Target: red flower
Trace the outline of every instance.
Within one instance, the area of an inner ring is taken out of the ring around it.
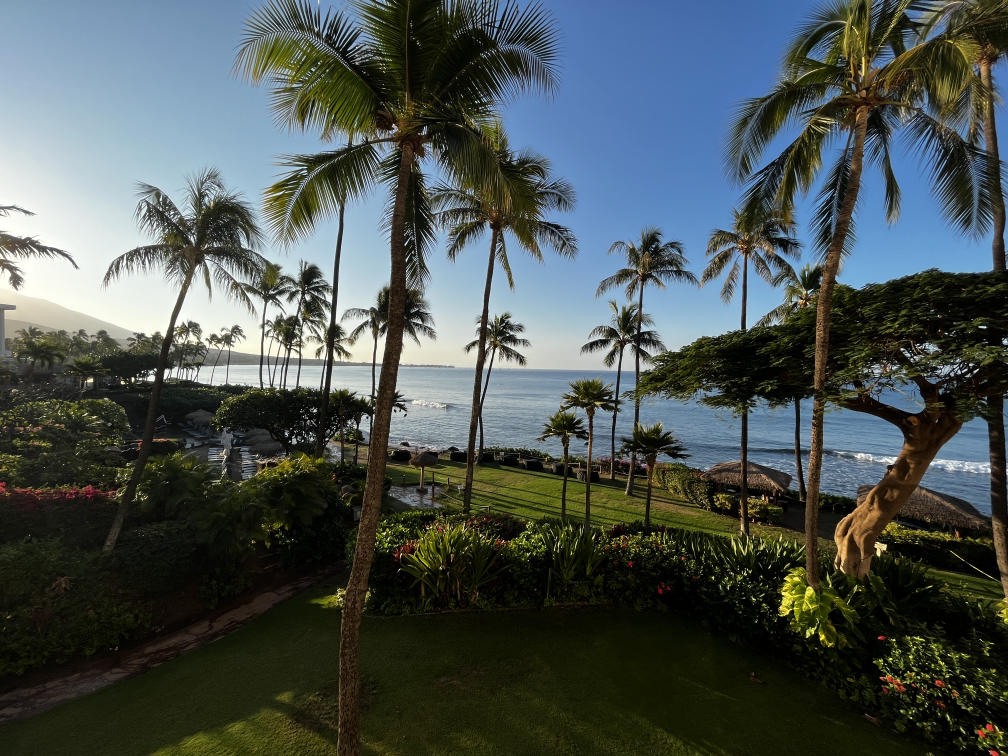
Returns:
[[[946,709],[946,706],[942,701],[938,700],[940,701],[936,701],[937,706],[942,709]]]
[[[886,640],[886,636],[882,635],[879,635],[878,638],[879,641],[884,641]]]
[[[662,595],[663,593],[663,589],[660,587],[658,587],[657,591],[659,595]]]
[[[889,687],[887,686],[882,686],[882,690],[884,694],[888,694],[890,691]]]
[[[633,561],[628,561],[628,567],[632,568],[633,566]]]
[[[1000,756],[999,752],[993,749],[989,751],[989,754],[992,756]]]
[[[982,730],[978,730],[977,732],[979,737],[981,738],[985,738],[986,736],[986,732]]]
[[[938,687],[944,687],[945,685],[943,681],[935,679],[935,685]]]
[[[993,728],[992,724],[987,724],[985,727],[986,731],[988,732],[992,732],[994,728]]]

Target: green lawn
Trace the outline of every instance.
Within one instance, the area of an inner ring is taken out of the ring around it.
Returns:
[[[398,618],[365,618],[362,630],[362,670],[365,681],[364,750],[370,754],[737,754],[898,756],[923,753],[919,744],[872,726],[833,694],[785,666],[705,631],[699,624],[676,616],[609,609],[454,614]],[[289,601],[237,632],[146,673],[24,721],[0,725],[0,753],[24,756],[160,754],[164,755],[335,754],[333,682],[336,676],[339,614],[328,599],[336,581]],[[766,684],[750,682],[752,671]]]
[[[543,516],[559,516],[562,478],[547,472],[528,472],[523,469],[493,464],[475,467],[473,507],[479,509],[488,507],[495,512],[505,512],[528,519],[537,519]],[[737,519],[709,512],[671,495],[666,489],[653,490],[652,519],[655,523],[710,532],[735,534],[739,531]],[[624,496],[625,478],[612,483],[604,476],[600,482],[592,485],[592,519],[595,524],[606,525],[643,519],[645,486],[637,486],[633,497]],[[952,589],[986,599],[998,600],[1004,597],[1000,583],[984,578],[934,569],[933,573]],[[427,482],[432,472],[439,484],[451,479],[453,487],[440,498],[443,502],[461,505],[461,497],[453,485],[464,481],[465,465],[442,460],[438,467],[426,469]],[[585,483],[568,480],[568,512],[571,517],[584,517]],[[389,461],[387,474],[398,486],[405,476],[407,483],[419,484],[419,471],[406,464],[396,464]],[[783,528],[752,525],[752,532],[768,536],[780,535],[793,540],[804,540],[803,534]],[[835,554],[836,548],[832,540],[820,537],[820,549],[825,554]]]

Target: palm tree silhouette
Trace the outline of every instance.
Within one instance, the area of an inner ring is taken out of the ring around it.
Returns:
[[[634,428],[632,436],[621,438],[623,452],[637,453],[644,459],[647,465],[647,488],[645,512],[645,533],[650,533],[650,516],[653,476],[658,456],[666,456],[673,459],[680,459],[689,458],[689,454],[685,453],[685,448],[671,432],[665,431],[660,421],[648,427],[638,423]]]
[[[615,481],[616,459],[615,434],[620,401],[619,394],[623,356],[626,348],[630,347],[636,356],[638,351],[642,362],[649,363],[656,352],[665,350],[665,346],[655,330],[642,331],[637,337],[637,326],[654,326],[652,316],[645,314],[638,319],[637,304],[620,305],[614,300],[609,300],[610,309],[613,313],[609,324],[600,325],[594,328],[588,336],[593,339],[581,347],[581,354],[589,354],[606,351],[603,362],[606,367],[612,368],[615,363],[617,367],[617,377],[615,387],[616,398],[611,433],[611,454],[610,479]]]
[[[604,384],[601,379],[582,379],[570,383],[570,389],[568,393],[564,394],[561,409],[581,409],[585,412],[588,419],[588,444],[587,455],[585,513],[585,530],[591,529],[590,495],[592,470],[593,422],[596,411],[611,412],[615,409],[615,398],[611,384]]]
[[[260,388],[264,388],[263,370],[265,355],[265,341],[267,330],[267,310],[270,304],[283,308],[281,303],[285,300],[289,301],[294,293],[294,281],[290,276],[283,274],[280,266],[273,263],[266,263],[261,271],[257,276],[255,281],[244,285],[245,290],[248,295],[262,301],[261,312],[261,335],[259,372]]]
[[[525,331],[524,325],[513,321],[511,312],[505,312],[491,319],[485,331],[482,327],[483,321],[482,315],[476,319],[477,331],[477,339],[465,345],[464,350],[467,354],[480,346],[480,337],[485,336],[483,345],[491,347],[485,383],[478,400],[479,442],[478,460],[482,461],[484,448],[483,409],[495,358],[499,355],[504,362],[513,362],[522,367],[528,363],[526,359],[515,347],[527,348],[531,346],[530,342],[519,335]]]
[[[24,274],[17,261],[32,259],[45,259],[60,258],[70,262],[74,269],[78,267],[72,256],[63,250],[41,244],[36,238],[19,236],[0,231],[0,275],[6,274],[12,288],[18,291],[24,284]],[[0,206],[0,217],[9,217],[13,212],[26,216],[31,216],[35,214],[16,205]]]

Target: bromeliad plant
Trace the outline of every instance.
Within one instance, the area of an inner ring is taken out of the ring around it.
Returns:
[[[550,564],[548,575],[546,598],[548,602],[554,575],[562,586],[567,587],[577,583],[590,583],[595,577],[596,570],[605,558],[605,552],[600,546],[598,533],[593,530],[586,530],[580,527],[572,527],[565,524],[544,526],[543,536]]]
[[[414,577],[413,587],[419,584],[426,608],[459,606],[477,603],[481,589],[497,577],[505,569],[497,565],[500,543],[483,538],[478,531],[463,523],[450,528],[431,527],[410,549],[408,545],[400,551],[400,570]]]

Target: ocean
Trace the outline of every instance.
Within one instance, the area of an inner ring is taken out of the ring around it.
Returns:
[[[545,419],[557,410],[571,380],[588,377],[615,383],[615,371],[506,369],[494,368],[484,410],[486,445],[540,448],[556,456],[563,452],[559,442],[536,443]],[[407,399],[408,413],[394,413],[389,443],[405,442],[433,448],[466,447],[474,375],[472,368],[400,367],[398,389]],[[822,491],[855,497],[858,485],[879,481],[900,450],[903,437],[892,425],[864,414],[836,409],[826,415]],[[740,421],[728,412],[716,411],[696,403],[659,400],[641,405],[642,423],[661,422],[683,442],[691,456],[685,463],[702,468],[739,458]],[[923,486],[968,500],[982,513],[989,514],[989,471],[986,424],[973,419],[941,451],[922,480]],[[749,456],[752,461],[794,475],[794,406],[773,410],[756,409],[749,418]],[[332,386],[370,395],[371,367],[335,365]],[[611,416],[596,418],[593,457],[610,455]],[[258,385],[258,365],[231,366],[229,382]],[[812,413],[811,400],[802,404],[802,441],[806,474]],[[321,367],[304,365],[301,375],[302,386],[319,387]],[[632,430],[633,405],[618,416],[617,441]],[[633,387],[633,372],[623,374],[620,391]],[[223,383],[224,371],[218,365],[213,382]],[[572,453],[585,454],[585,446],[572,446]],[[293,386],[294,364],[288,380]]]

